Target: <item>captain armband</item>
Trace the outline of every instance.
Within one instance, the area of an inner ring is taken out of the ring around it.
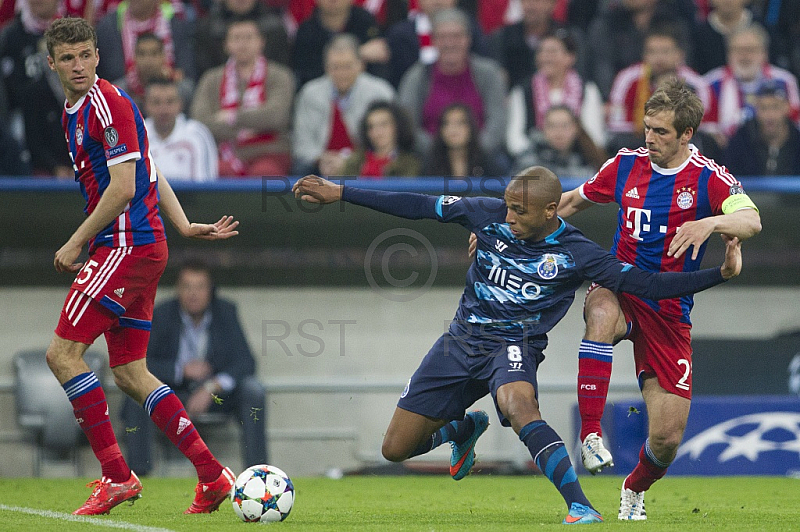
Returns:
[[[751,208],[758,212],[758,209],[752,200],[745,194],[732,194],[722,204],[722,212],[725,214],[729,214],[745,208]]]

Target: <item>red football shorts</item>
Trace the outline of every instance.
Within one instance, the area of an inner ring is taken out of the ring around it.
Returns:
[[[692,375],[691,325],[677,321],[664,319],[639,298],[624,293],[617,295],[626,320],[629,324],[630,333],[627,338],[633,342],[637,377],[641,386],[643,376],[655,375],[661,387],[668,392],[691,400]]]
[[[101,333],[105,335],[111,368],[145,357],[149,339],[154,302],[158,283],[167,263],[168,253],[166,241],[131,247],[99,247],[89,258],[77,275],[66,298],[55,333],[62,338],[91,345]]]

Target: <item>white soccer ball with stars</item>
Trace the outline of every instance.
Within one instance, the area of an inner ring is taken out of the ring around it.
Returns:
[[[231,493],[231,501],[235,513],[245,522],[271,522],[282,521],[288,516],[293,506],[295,495],[293,483],[283,470],[271,465],[261,464],[252,466],[247,469],[238,476]]]

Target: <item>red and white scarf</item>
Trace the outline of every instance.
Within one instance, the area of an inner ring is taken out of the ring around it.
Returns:
[[[118,9],[125,9],[122,22],[121,32],[125,65],[126,79],[129,89],[136,94],[144,93],[135,68],[135,48],[138,37],[145,33],[151,33],[157,36],[162,41],[167,62],[170,67],[174,67],[174,49],[169,18],[165,17],[160,5],[158,6],[154,15],[145,21],[134,20],[131,16],[127,4],[121,4]]]
[[[240,108],[245,109],[252,109],[260,106],[267,100],[267,95],[265,85],[267,77],[267,59],[262,55],[257,58],[251,75],[240,99],[238,90],[239,82],[235,61],[231,58],[226,62],[220,87],[220,110],[235,111]],[[235,148],[274,140],[275,134],[267,132],[257,132],[251,129],[242,128],[238,131],[236,141],[227,141],[220,144],[220,154],[224,161],[229,162],[238,175],[245,175],[246,166],[235,154]]]
[[[19,9],[21,17],[21,21],[24,28],[28,33],[38,35],[43,35],[52,21],[65,15],[66,11],[65,4],[60,1],[55,14],[51,19],[41,19],[34,16],[29,6],[28,0],[22,0],[16,5]]]
[[[583,96],[583,84],[581,79],[575,70],[571,69],[566,74],[562,91],[560,101],[555,101],[552,97],[551,92],[552,88],[548,80],[544,74],[540,72],[534,74],[532,82],[532,101],[534,105],[535,113],[535,125],[537,129],[541,129],[544,123],[545,114],[552,106],[559,105],[564,105],[571,109],[576,116],[580,116]]]

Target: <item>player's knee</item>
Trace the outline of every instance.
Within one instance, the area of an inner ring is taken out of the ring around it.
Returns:
[[[677,431],[668,432],[666,431],[659,431],[650,435],[649,440],[649,444],[651,449],[659,460],[670,462],[676,454],[682,439],[682,434]]]
[[[608,343],[611,343],[618,335],[623,315],[619,306],[615,299],[611,300],[607,298],[603,298],[594,301],[591,305],[587,304],[584,310],[584,316],[586,324],[586,334],[587,338]]]
[[[386,438],[383,441],[381,451],[384,458],[391,462],[401,462],[407,459],[409,452],[392,439]]]

